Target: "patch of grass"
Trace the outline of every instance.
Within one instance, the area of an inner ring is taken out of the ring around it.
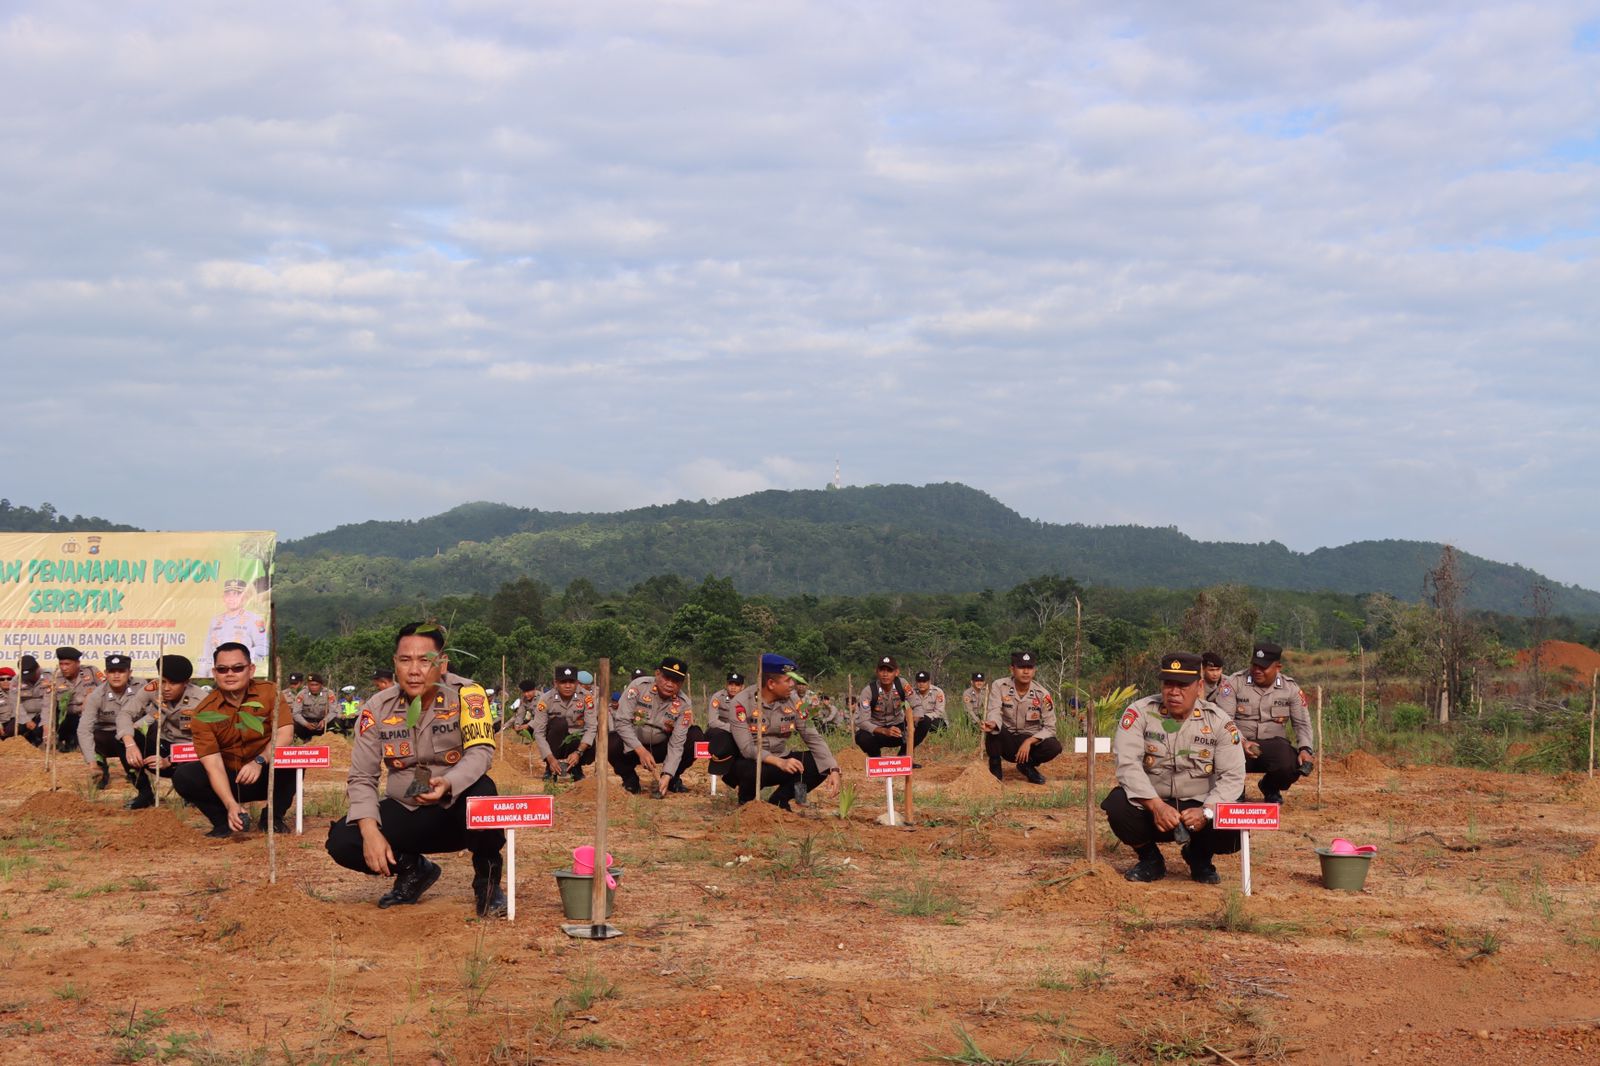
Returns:
[[[1482,958],[1492,957],[1502,949],[1503,943],[1497,935],[1492,932],[1486,932],[1474,941],[1468,942],[1465,946],[1472,950],[1465,960],[1469,962]]]
[[[125,886],[121,881],[109,881],[94,886],[90,886],[71,893],[70,898],[75,900],[89,898],[98,895],[115,893],[123,890]]]
[[[617,1042],[599,1033],[589,1032],[577,1038],[574,1042],[576,1047],[592,1050],[609,1050],[618,1046]]]
[[[1107,984],[1110,974],[1110,970],[1104,953],[1102,953],[1097,963],[1091,966],[1079,966],[1074,970],[1075,985],[1078,989],[1086,991],[1101,989]]]
[[[1036,981],[1037,987],[1047,990],[1056,991],[1071,991],[1076,987],[1073,983],[1059,976],[1054,969],[1050,968],[1045,970]]]
[[[1247,909],[1243,895],[1236,889],[1228,892],[1216,914],[1208,918],[1198,920],[1196,924],[1203,928],[1209,928],[1227,932],[1260,935],[1275,935],[1302,932],[1302,927],[1296,922],[1267,920],[1250,913]]]
[[[69,980],[66,984],[52,990],[53,994],[58,1000],[80,1002],[84,1000],[86,994]]]
[[[1083,797],[1080,791],[1074,786],[1063,784],[1043,791],[1030,791],[1007,799],[1007,806],[1022,809],[1057,809],[1082,807]]]
[[[499,967],[498,961],[494,953],[485,949],[485,927],[480,925],[472,951],[462,961],[462,980],[468,1015],[477,1013]]]
[[[56,891],[68,887],[70,883],[68,879],[59,876],[51,878],[42,888],[42,891],[47,893]]]
[[[928,1062],[962,1064],[966,1066],[1049,1066],[1050,1061],[1026,1057],[1027,1051],[1018,1057],[996,1058],[983,1051],[964,1027],[957,1024],[955,1030],[959,1046],[955,1052],[941,1053],[930,1047],[930,1054],[920,1061]]]
[[[0,880],[10,881],[17,874],[27,870],[36,865],[36,859],[30,854],[19,854],[17,855],[0,855]]]
[[[786,851],[773,857],[771,871],[775,880],[785,877],[798,877],[821,878],[830,877],[834,871],[822,861],[821,849],[817,847],[815,834],[809,834],[794,844],[792,853]]]
[[[603,976],[592,966],[588,966],[582,974],[569,979],[569,990],[562,1000],[571,1010],[586,1010],[596,1001],[615,998],[617,994],[617,985]]]
[[[919,876],[913,884],[892,890],[885,897],[891,902],[894,913],[902,916],[929,917],[956,916],[965,910],[965,905],[959,897],[944,891],[935,881]]]
[[[39,936],[48,935],[53,931],[53,927],[45,926],[30,926],[25,928],[21,931],[26,935],[34,935]]]
[[[36,1019],[29,1019],[10,1024],[0,1031],[0,1035],[11,1036],[17,1036],[36,1035],[45,1031],[45,1025],[43,1021]]]
[[[149,880],[141,876],[137,876],[126,881],[127,890],[135,892],[147,892],[156,890],[158,886],[155,882]]]

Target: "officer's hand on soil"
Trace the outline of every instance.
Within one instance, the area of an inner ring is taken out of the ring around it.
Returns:
[[[663,773],[658,777],[657,792],[658,796],[665,797],[667,793],[671,779],[669,775]]]
[[[440,802],[446,795],[449,789],[449,782],[443,777],[431,777],[429,783],[431,787],[429,791],[417,795],[414,799],[420,805],[429,805]]]
[[[641,746],[633,750],[640,760],[643,766],[652,773],[656,771],[658,765],[653,755],[647,748]]]
[[[1261,750],[1259,744],[1253,741],[1246,740],[1244,744],[1245,752],[1248,757],[1254,758],[1259,756]]]
[[[565,766],[567,770],[571,770],[578,765],[582,754],[581,749],[574,752],[567,757],[565,761]]]
[[[552,773],[560,773],[562,768],[561,764],[553,754],[546,760],[548,768]],[[570,759],[567,764],[567,768],[570,768],[571,764]]]
[[[374,822],[363,819],[360,823],[363,846],[363,858],[369,870],[376,874],[388,876],[391,872],[391,866],[396,860],[391,848]]]
[[[1206,826],[1206,821],[1203,811],[1197,808],[1191,808],[1181,812],[1180,819],[1183,825],[1191,831],[1196,832],[1203,830]]]
[[[1175,829],[1180,820],[1179,811],[1158,798],[1151,802],[1148,808],[1153,816],[1158,831],[1165,832]]]
[[[835,769],[825,776],[824,780],[814,792],[822,798],[827,799],[834,798],[839,792],[842,782],[842,773]]]

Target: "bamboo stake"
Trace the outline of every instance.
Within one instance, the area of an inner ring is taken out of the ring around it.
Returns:
[[[596,809],[596,829],[592,869],[591,926],[604,926],[606,922],[606,854],[607,840],[608,746],[610,710],[609,704],[610,662],[609,658],[600,658],[597,669],[597,680],[600,690],[597,726],[595,773],[597,798]]]
[[[1365,647],[1358,641],[1360,668],[1360,705],[1358,721],[1358,746],[1364,748],[1364,739],[1366,708],[1366,670]]]
[[[1095,863],[1097,856],[1097,849],[1094,814],[1096,745],[1098,724],[1094,717],[1096,713],[1092,701],[1084,701],[1081,686],[1081,601],[1075,596],[1074,683],[1074,699],[1078,702],[1085,726],[1087,761],[1085,800],[1086,832],[1085,854],[1088,863]]]
[[[500,710],[497,734],[502,739],[509,716],[508,682],[507,673],[508,662],[507,657],[502,655],[501,685],[498,693]]]
[[[161,738],[164,702],[164,694],[162,690],[164,655],[164,637],[158,644],[158,654],[156,675],[155,753],[153,757],[158,764]],[[154,797],[154,808],[159,809],[160,792],[159,787],[160,778],[158,765],[153,776],[150,766],[143,767],[146,776],[151,780],[151,786]]]
[[[903,704],[905,712],[905,731],[906,753],[914,767],[915,744],[914,711],[910,700],[906,699]],[[905,811],[904,824],[911,825],[914,816],[913,795],[912,783],[915,771],[907,774],[904,781],[905,799]]]
[[[1592,676],[1591,689],[1591,709],[1589,739],[1589,750],[1588,777],[1593,778],[1595,774],[1595,746],[1597,697],[1600,697],[1600,670],[1596,670]]]
[[[54,758],[56,718],[58,714],[57,689],[60,668],[58,660],[56,670],[52,674],[49,690],[49,698],[44,709],[45,727],[45,763],[50,776],[50,791],[56,790],[56,762]]]
[[[281,656],[276,656],[276,684],[271,706],[263,709],[264,719],[263,725],[267,738],[268,764],[265,769],[268,775],[266,805],[264,816],[267,822],[265,830],[269,865],[269,884],[277,884],[275,826],[275,789],[277,746],[276,741],[278,702],[284,698],[282,692],[283,670]],[[276,632],[276,610],[274,605],[271,610],[270,624],[271,632],[271,647],[275,653],[278,646]]]
[[[1327,746],[1325,736],[1323,732],[1323,687],[1319,684],[1317,688],[1316,723],[1315,722],[1316,742],[1322,745],[1324,758],[1317,758],[1316,763],[1316,794],[1318,807],[1322,804],[1323,765],[1327,751]]]

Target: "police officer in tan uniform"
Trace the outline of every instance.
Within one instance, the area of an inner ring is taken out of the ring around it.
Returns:
[[[224,611],[213,617],[204,641],[199,670],[202,676],[211,676],[214,651],[223,643],[235,642],[245,645],[250,651],[253,662],[259,664],[267,662],[268,646],[267,622],[260,614],[245,609],[246,582],[236,578],[225,581],[223,593]]]
[[[0,668],[0,680],[5,684],[0,689],[0,739],[22,736],[35,747],[42,747],[42,733],[36,711],[31,714],[32,704],[38,701],[38,695],[34,695],[28,706],[24,706],[22,695],[25,685],[17,670],[10,667]],[[30,657],[24,657],[33,663],[34,679],[33,689],[37,689],[37,663]]]
[[[133,723],[139,754],[139,779],[136,783],[137,797],[127,805],[130,810],[153,806],[155,801],[148,774],[153,769],[159,777],[173,777],[172,745],[192,742],[191,721],[193,712],[208,694],[207,690],[191,682],[194,670],[192,661],[183,656],[167,655],[158,660],[159,679],[145,686],[149,697],[144,715]],[[156,727],[159,707],[159,729]]]
[[[1245,772],[1242,739],[1234,725],[1217,706],[1202,700],[1201,657],[1177,652],[1161,660],[1161,694],[1140,699],[1125,710],[1114,733],[1113,748],[1118,784],[1100,804],[1116,837],[1135,849],[1140,861],[1124,875],[1128,881],[1151,882],[1164,878],[1167,869],[1157,842],[1179,840],[1193,880],[1211,885],[1221,882],[1212,860],[1215,854],[1231,854],[1239,849],[1238,832],[1213,828],[1216,803],[1235,801],[1242,792]]]
[[[706,737],[695,723],[692,702],[680,692],[688,669],[681,659],[669,656],[662,660],[653,677],[648,675],[634,679],[622,693],[612,717],[612,730],[608,743],[608,761],[628,791],[635,793],[641,791],[637,768],[643,764],[655,777],[656,795],[686,791],[680,776],[694,761],[694,745]]]
[[[1281,673],[1282,647],[1264,641],[1253,648],[1250,669],[1227,678],[1233,697],[1232,717],[1243,738],[1247,773],[1262,772],[1260,787],[1265,802],[1282,804],[1284,791],[1313,770],[1315,739],[1304,693],[1293,679]],[[1288,740],[1287,726],[1293,724],[1295,745]]]
[[[56,746],[59,751],[66,752],[78,747],[78,728],[86,700],[99,683],[92,670],[82,670],[80,650],[69,646],[56,648],[57,669],[51,681],[51,689],[56,715]]]
[[[912,691],[908,701],[912,708],[914,721],[919,724],[926,719],[928,723],[927,728],[922,731],[922,735],[944,729],[948,723],[945,713],[946,696],[941,687],[932,684],[930,675],[925,671],[920,671],[915,674]],[[917,742],[921,742],[920,735]]]
[[[380,876],[395,874],[394,885],[378,901],[379,908],[416,903],[443,871],[425,855],[467,849],[472,857],[475,910],[480,917],[504,917],[507,905],[501,883],[505,834],[500,830],[469,830],[466,826],[466,798],[499,794],[489,772],[495,752],[496,733],[483,687],[449,672],[442,626],[413,622],[401,628],[396,636],[394,658],[397,683],[369,699],[359,715],[347,784],[349,813],[331,825],[326,848],[335,862],[348,869]],[[377,785],[385,765],[388,769],[386,795],[380,802]]]
[[[713,695],[708,705],[706,737],[710,759],[707,768],[708,775],[723,777],[737,755],[737,749],[732,736],[731,728],[733,703],[744,686],[744,676],[736,671],[731,671],[726,676],[724,689]]]
[[[291,703],[293,714],[295,740],[304,743],[325,733],[336,712],[336,701],[333,693],[324,688],[324,678],[319,674],[313,673],[308,676],[305,689]]]
[[[975,671],[971,676],[969,685],[962,693],[963,705],[973,724],[980,727],[986,715],[987,686],[985,673]]]
[[[13,698],[19,718],[12,732],[4,735],[21,735],[36,747],[42,748],[44,743],[44,716],[51,705],[52,698],[48,676],[42,676],[36,656],[22,655],[18,662],[18,675],[15,683],[17,691]]]
[[[1231,717],[1235,706],[1235,700],[1230,680],[1224,676],[1223,662],[1219,654],[1208,651],[1202,654],[1202,675],[1205,689],[1203,699],[1220,707]]]
[[[738,801],[741,805],[756,799],[756,758],[762,759],[761,785],[777,785],[768,801],[787,810],[793,801],[805,802],[806,793],[826,784],[825,795],[836,793],[843,775],[826,742],[795,695],[795,685],[802,680],[792,659],[770,653],[762,656],[760,683],[744,688],[734,700],[731,730],[739,755],[725,773],[724,780],[738,788]],[[797,734],[807,747],[805,752],[789,751],[789,739]]]
[[[594,763],[598,721],[595,695],[592,689],[580,689],[577,680],[577,670],[568,664],[556,667],[554,687],[535,698],[530,726],[536,743],[547,768],[546,779],[553,779],[569,771],[574,782],[584,778],[583,766]]]
[[[119,757],[129,783],[142,782],[141,797],[149,788],[148,778],[136,777],[135,772],[141,762],[134,735],[133,722],[143,711],[150,698],[143,688],[132,684],[130,657],[114,653],[105,659],[106,680],[95,687],[86,700],[78,725],[77,742],[92,779],[97,779],[97,787],[102,790],[109,786],[109,757]]]
[[[857,746],[869,757],[880,757],[886,748],[895,748],[903,756],[906,751],[907,744],[904,734],[906,718],[906,705],[910,700],[910,692],[900,676],[898,662],[891,656],[884,655],[876,663],[875,678],[858,693],[855,718]],[[927,734],[928,722],[914,720],[914,742],[920,746]]]
[[[1058,757],[1064,748],[1056,735],[1056,721],[1051,694],[1034,680],[1038,659],[1030,650],[1012,652],[1010,677],[993,682],[988,687],[984,722],[985,748],[990,772],[999,780],[1002,775],[1002,760],[1013,762],[1024,778],[1033,784],[1045,784],[1047,779],[1036,768]]]

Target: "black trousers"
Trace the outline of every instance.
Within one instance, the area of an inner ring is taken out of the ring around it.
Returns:
[[[77,750],[78,746],[77,737],[77,732],[81,716],[80,712],[69,712],[64,715],[58,714],[58,726],[55,741],[57,750],[64,752]]]
[[[19,730],[17,721],[13,720],[0,725],[0,739],[9,739],[20,735],[36,748],[43,747],[43,733],[42,726],[36,724],[33,728],[24,727]]]
[[[738,754],[736,744],[729,729],[714,726],[705,733],[710,756],[707,772],[711,776],[725,777]]]
[[[1110,827],[1119,840],[1138,850],[1155,844],[1174,841],[1174,831],[1157,832],[1152,812],[1140,804],[1130,800],[1122,787],[1118,786],[1109,793],[1101,805]],[[1192,864],[1202,868],[1210,864],[1212,857],[1217,854],[1233,854],[1240,850],[1240,838],[1237,830],[1217,830],[1208,822],[1204,829],[1190,832],[1189,856]],[[1200,800],[1182,800],[1175,805],[1180,811],[1203,807]]]
[[[121,762],[125,774],[130,782],[136,780],[136,770],[128,763],[125,743],[117,737],[114,729],[96,729],[92,735],[93,753],[99,759],[103,759],[109,772],[109,760],[114,757]]]
[[[318,732],[313,729],[308,728],[297,722],[293,726],[293,735],[295,740],[301,744],[305,744],[325,735],[323,732]]]
[[[1031,735],[1002,729],[998,732],[985,734],[985,750],[986,756],[1016,763],[1019,747]],[[1062,753],[1063,745],[1057,737],[1048,737],[1034,741],[1026,764],[1037,767],[1051,761]]]
[[[215,793],[202,763],[197,761],[176,765],[172,777],[175,791],[187,802],[206,816],[214,828],[228,828],[227,809]],[[275,779],[272,817],[280,822],[293,802],[296,786],[296,772],[291,769],[274,770]],[[236,801],[241,804],[265,800],[267,793],[267,775],[265,771],[252,783],[242,786],[237,783],[236,774],[224,772],[231,785]]]
[[[328,732],[348,736],[351,732],[354,719],[341,715],[332,719],[328,723]]]
[[[1261,753],[1254,757],[1246,756],[1246,773],[1264,773],[1260,783],[1263,792],[1285,792],[1300,779],[1297,751],[1286,738],[1279,737],[1258,741]]]
[[[448,853],[467,849],[476,861],[498,861],[505,844],[504,830],[467,830],[466,825],[466,800],[473,796],[498,796],[496,783],[486,774],[458,796],[450,807],[431,805],[410,810],[394,799],[384,798],[379,805],[380,830],[397,858],[407,855]],[[365,863],[361,828],[345,816],[330,825],[326,846],[327,852],[339,866],[359,872],[372,874]]]
[[[135,741],[140,751],[147,759],[153,757],[171,759],[171,745],[161,737],[152,723],[143,732],[135,731]],[[157,771],[159,777],[172,779],[176,764]],[[142,770],[141,776],[149,772]]]
[[[819,786],[826,777],[818,768],[814,756],[808,749],[802,752],[790,751],[786,757],[799,759],[804,765],[799,773],[779,770],[769,765],[761,766],[761,786],[777,785],[777,789],[770,798],[771,803],[785,804],[795,797],[794,784],[803,780],[808,790]],[[754,760],[740,756],[732,759],[722,774],[724,781],[738,789],[738,801],[741,805],[756,799],[756,766]]]
[[[547,719],[545,739],[553,755],[559,760],[564,760],[579,749],[582,741],[582,732],[573,732],[565,717],[551,716]],[[578,765],[586,766],[594,764],[597,753],[593,746],[583,752]]]
[[[641,761],[636,752],[626,747],[615,732],[608,735],[608,762],[620,778],[636,777]],[[696,725],[690,725],[685,739],[681,765],[673,776],[675,780],[681,780],[682,775],[694,762],[694,745],[706,739],[704,732]],[[670,743],[670,739],[646,746],[659,765],[664,765]]]
[[[856,729],[855,734],[855,743],[868,757],[880,757],[886,749],[894,748],[898,754],[905,755],[907,747],[905,738],[885,737],[866,729]],[[915,719],[914,730],[914,738],[916,745],[921,745],[928,734],[930,718]],[[904,731],[903,724],[896,724]]]

